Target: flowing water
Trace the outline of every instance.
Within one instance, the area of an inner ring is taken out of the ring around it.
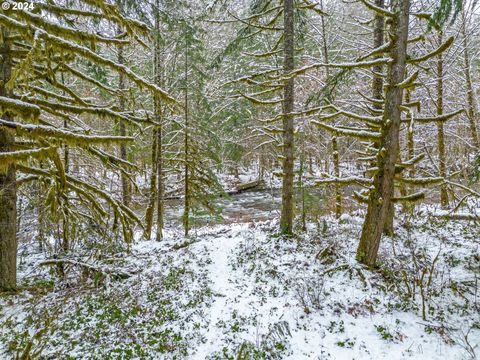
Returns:
[[[217,198],[214,202],[215,206],[219,211],[219,215],[212,215],[205,212],[202,213],[198,211],[193,215],[193,221],[195,225],[218,224],[225,224],[258,221],[263,221],[279,217],[281,206],[281,189],[263,189],[254,191],[247,191],[225,197]],[[297,212],[301,212],[302,204],[303,202],[310,213],[313,211],[324,211],[328,208],[330,204],[324,201],[326,192],[325,189],[313,188],[314,189],[305,190],[302,202],[302,195],[300,191],[296,192]],[[165,209],[166,212],[165,217],[167,222],[180,223],[183,210],[182,199],[166,200]]]

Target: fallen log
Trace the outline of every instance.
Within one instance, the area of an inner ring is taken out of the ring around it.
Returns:
[[[199,242],[199,240],[186,240],[186,241],[179,243],[175,244],[170,248],[173,250],[179,250],[187,247],[197,242]]]
[[[258,187],[264,183],[263,180],[255,180],[250,182],[238,184],[236,185],[234,190],[231,190],[235,193],[240,193],[244,191],[251,190]]]
[[[135,274],[133,273],[114,270],[106,267],[97,266],[83,262],[72,259],[49,259],[44,261],[43,261],[38,264],[40,266],[57,265],[61,264],[65,265],[65,264],[74,266],[79,267],[87,271],[95,274],[99,274],[103,276],[110,276],[114,279],[125,279],[130,277]]]
[[[480,216],[475,214],[463,213],[447,213],[445,214],[433,214],[433,216],[439,219],[448,220],[454,220],[473,221],[480,221]]]

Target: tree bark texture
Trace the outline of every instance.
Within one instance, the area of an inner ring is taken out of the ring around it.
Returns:
[[[16,288],[17,247],[16,226],[16,201],[17,197],[16,186],[16,169],[14,163],[0,170],[0,291],[10,291]],[[11,97],[11,91],[7,89],[5,85],[11,77],[12,61],[10,54],[10,43],[8,30],[0,26],[0,31],[1,37],[0,42],[1,46],[0,51],[2,55],[0,58],[0,96]],[[14,151],[14,137],[10,131],[4,128],[0,128],[0,152]],[[2,113],[0,118],[11,121],[12,117],[7,113]]]
[[[289,235],[293,233],[294,205],[294,194],[293,190],[294,170],[294,118],[291,114],[294,109],[294,78],[291,78],[285,82],[283,101],[283,174],[282,191],[282,206],[280,224],[280,231],[285,234]],[[284,73],[289,75],[294,69],[294,0],[284,0]]]
[[[403,89],[397,85],[405,79],[410,0],[394,0],[392,4],[394,15],[391,19],[389,30],[393,45],[389,53],[393,61],[388,65],[387,82],[385,97],[385,105],[382,124],[380,145],[377,157],[377,164],[378,170],[374,176],[373,188],[370,192],[367,212],[363,226],[359,245],[357,251],[357,259],[368,266],[375,266],[381,238],[388,216],[394,192],[394,184],[395,166],[399,153],[399,133],[401,118],[401,107],[403,96]]]

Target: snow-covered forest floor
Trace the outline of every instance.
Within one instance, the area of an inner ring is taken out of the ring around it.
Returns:
[[[86,358],[91,359],[161,359],[165,358],[214,359],[467,359],[480,356],[480,300],[477,293],[480,274],[480,227],[471,223],[436,221],[420,213],[408,223],[398,224],[396,237],[384,239],[381,246],[380,269],[373,271],[365,269],[354,260],[362,219],[359,215],[345,215],[338,221],[331,217],[321,217],[317,223],[309,223],[307,231],[289,240],[276,235],[277,224],[272,221],[202,227],[188,241],[168,231],[164,242],[136,241],[129,254],[124,251],[94,256],[101,259],[83,258],[85,262],[93,263],[111,275],[89,274],[71,266],[66,281],[60,281],[57,266],[39,266],[44,257],[34,246],[24,248],[19,257],[19,280],[21,288],[17,295],[0,298],[0,358],[39,354],[46,359]]]

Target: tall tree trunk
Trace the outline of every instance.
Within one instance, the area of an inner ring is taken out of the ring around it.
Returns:
[[[163,116],[160,98],[156,94],[154,103],[155,119],[160,124],[156,129],[156,160],[156,182],[157,186],[156,193],[157,212],[156,231],[156,241],[161,241],[163,237],[164,219],[164,182],[163,173],[164,169],[163,162]],[[156,85],[162,86],[162,68],[160,28],[160,19],[159,15],[160,1],[156,0],[157,14],[155,18],[155,26],[156,34],[154,68]]]
[[[189,232],[190,226],[189,218],[190,212],[190,181],[189,177],[190,173],[189,164],[189,122],[188,99],[188,40],[186,36],[185,57],[185,64],[184,75],[185,79],[184,100],[184,120],[185,118],[184,127],[184,208],[183,219],[184,233],[187,237]]]
[[[164,189],[163,166],[163,152],[162,125],[157,127],[156,132],[156,175],[157,180],[156,181],[157,187],[156,192],[157,202],[156,241],[161,241],[163,237],[164,219]],[[161,109],[156,109],[155,112],[156,112],[157,120],[161,122],[162,116]],[[157,104],[157,107],[160,108],[161,104]]]
[[[129,206],[131,200],[131,196],[129,182],[128,178],[125,173],[121,172],[122,201],[125,206]],[[125,77],[122,71],[118,76],[120,94],[119,101],[119,108],[122,112],[125,108]],[[125,64],[124,51],[123,46],[119,45],[117,49],[118,55],[118,60],[117,58],[119,64]],[[125,143],[120,143],[120,158],[123,160],[127,160],[127,148]],[[126,127],[124,122],[120,121],[119,124],[119,132],[120,136],[126,136]],[[116,33],[121,34],[122,32],[121,26],[119,26]]]
[[[374,18],[373,45],[374,49],[380,47],[385,43],[385,19],[382,14],[376,13]],[[383,77],[380,75],[383,71],[383,65],[377,65],[372,68],[373,72],[372,89],[372,97],[379,101],[383,101],[384,90],[383,86],[384,84]],[[387,235],[392,235],[394,231],[393,220],[395,211],[394,204],[390,203],[387,213],[383,232]],[[375,0],[375,5],[380,8],[385,8],[385,0]],[[374,102],[373,107],[378,110],[382,110],[382,105]],[[379,148],[379,142],[373,145],[377,148]],[[381,56],[377,56],[378,59]]]
[[[383,14],[375,13],[374,21],[373,40],[373,48],[377,48],[381,47],[384,43],[385,33],[385,20]],[[379,74],[381,74],[383,70],[383,66],[381,64],[373,66],[372,71],[373,69],[372,92],[373,98],[379,101],[383,101],[383,77]],[[375,5],[380,8],[384,8],[384,0],[375,0]],[[376,109],[381,110],[382,106],[378,103],[374,103],[373,106]],[[376,56],[377,59],[382,56]]]
[[[443,98],[444,94],[443,87],[443,79],[444,75],[443,64],[443,52],[440,52],[437,57],[437,91],[436,112],[438,116],[443,115]],[[438,147],[439,171],[439,175],[444,178],[446,177],[446,163],[445,150],[444,129],[444,125],[442,121],[438,122],[437,121]],[[440,189],[440,202],[442,207],[445,208],[448,206],[448,195],[446,185],[442,185]],[[438,45],[442,44],[443,40],[443,32],[438,30]]]
[[[462,10],[462,24],[461,28],[462,36],[464,61],[466,86],[467,106],[467,116],[469,123],[470,127],[471,139],[473,144],[477,150],[480,148],[480,144],[478,135],[477,124],[477,110],[474,95],[471,72],[471,66],[470,57],[468,49],[468,41],[466,28],[467,26],[467,20],[465,10]]]
[[[294,109],[294,78],[290,78],[285,84],[284,90],[283,107],[283,170],[282,193],[282,206],[280,224],[280,231],[285,234],[289,235],[293,233],[294,205],[293,178],[294,180],[294,118],[291,114]],[[294,70],[294,0],[284,0],[284,72],[286,75],[290,73]]]
[[[162,135],[163,137],[162,124],[156,128],[156,150],[155,154],[156,156],[156,182],[157,186],[156,193],[157,214],[156,225],[156,241],[161,241],[163,237],[164,219],[164,189],[163,166],[163,142]],[[156,111],[155,109],[157,121],[161,121],[162,115],[160,108],[161,105],[158,102]]]
[[[302,144],[302,148],[300,156],[299,173],[299,178],[298,184],[301,194],[301,221],[302,231],[306,231],[306,212],[305,195],[306,197],[305,190],[304,182],[305,162],[305,143],[303,140]],[[304,138],[305,134],[303,134]]]
[[[146,223],[144,236],[147,240],[151,240],[151,234],[153,225],[154,211],[155,206],[157,198],[156,194],[157,190],[157,183],[156,185],[157,177],[156,161],[157,157],[157,135],[155,130],[153,130],[152,135],[151,160],[152,166],[150,178],[149,193],[149,200],[145,215],[145,223]]]
[[[414,129],[413,115],[410,110],[407,115],[408,120],[407,135],[406,139],[407,143],[407,159],[413,159],[415,155]],[[415,202],[405,202],[402,207],[404,212],[408,213],[412,213],[415,207]],[[406,88],[405,95],[405,103],[411,103],[411,90]],[[409,178],[415,178],[415,165],[412,165],[408,171]],[[410,186],[405,185],[405,192],[408,193],[407,189],[413,194],[415,187],[413,184]]]
[[[63,221],[62,228],[62,249],[65,254],[69,251],[70,243],[70,239],[69,241],[70,236],[69,211],[69,201],[68,194],[63,194],[64,205],[64,209],[62,223]],[[69,148],[67,144],[63,145],[64,153],[64,169],[66,174],[70,173],[69,172]],[[63,127],[68,130],[68,121],[65,117]],[[61,78],[62,86],[65,86],[64,74],[62,71]],[[62,91],[62,94],[65,95],[65,91]]]
[[[401,118],[400,106],[403,99],[403,89],[397,85],[405,78],[410,0],[394,0],[392,6],[394,15],[391,19],[390,28],[390,34],[393,44],[390,54],[392,61],[388,66],[387,85],[385,96],[385,106],[382,123],[380,147],[377,157],[377,165],[378,169],[374,177],[373,188],[370,192],[367,211],[357,252],[357,260],[369,266],[374,266],[376,261],[379,246],[394,193],[394,184],[395,166],[399,153],[399,133]]]
[[[332,140],[333,161],[334,165],[334,174],[337,179],[341,178],[340,177],[340,162],[339,157],[338,144],[336,135],[333,135],[331,140]],[[342,211],[342,192],[340,184],[335,184],[335,209],[336,219],[340,218]]]
[[[337,137],[334,133],[331,138],[332,149],[333,159],[333,164],[335,177],[340,178],[340,158]],[[339,183],[335,183],[335,214],[337,219],[341,217],[342,211],[342,188]],[[329,57],[327,39],[327,32],[324,17],[321,17],[322,37],[323,55],[325,64],[329,64]],[[328,83],[330,79],[330,69],[327,65],[326,69],[326,82]],[[323,5],[323,1],[320,2],[322,12],[324,10]]]
[[[17,258],[16,217],[16,202],[17,198],[16,187],[16,169],[14,164],[0,167],[0,291],[14,290],[16,287],[16,265]],[[11,92],[5,86],[6,82],[10,79],[12,67],[12,60],[10,54],[10,42],[8,30],[0,26],[1,38],[0,77],[0,96],[11,97]],[[4,152],[13,151],[14,137],[6,128],[0,128],[0,152]],[[6,120],[12,120],[11,116],[7,113],[3,113],[2,118]]]
[[[409,113],[408,112],[409,125],[407,131],[407,143],[408,159],[413,159],[415,155],[415,148],[414,127],[413,114]],[[406,91],[405,100],[406,104],[411,102],[411,91],[412,90],[408,89]],[[412,166],[409,171],[409,175],[411,178],[415,177],[415,166]],[[413,185],[412,187],[411,191],[413,189]]]

